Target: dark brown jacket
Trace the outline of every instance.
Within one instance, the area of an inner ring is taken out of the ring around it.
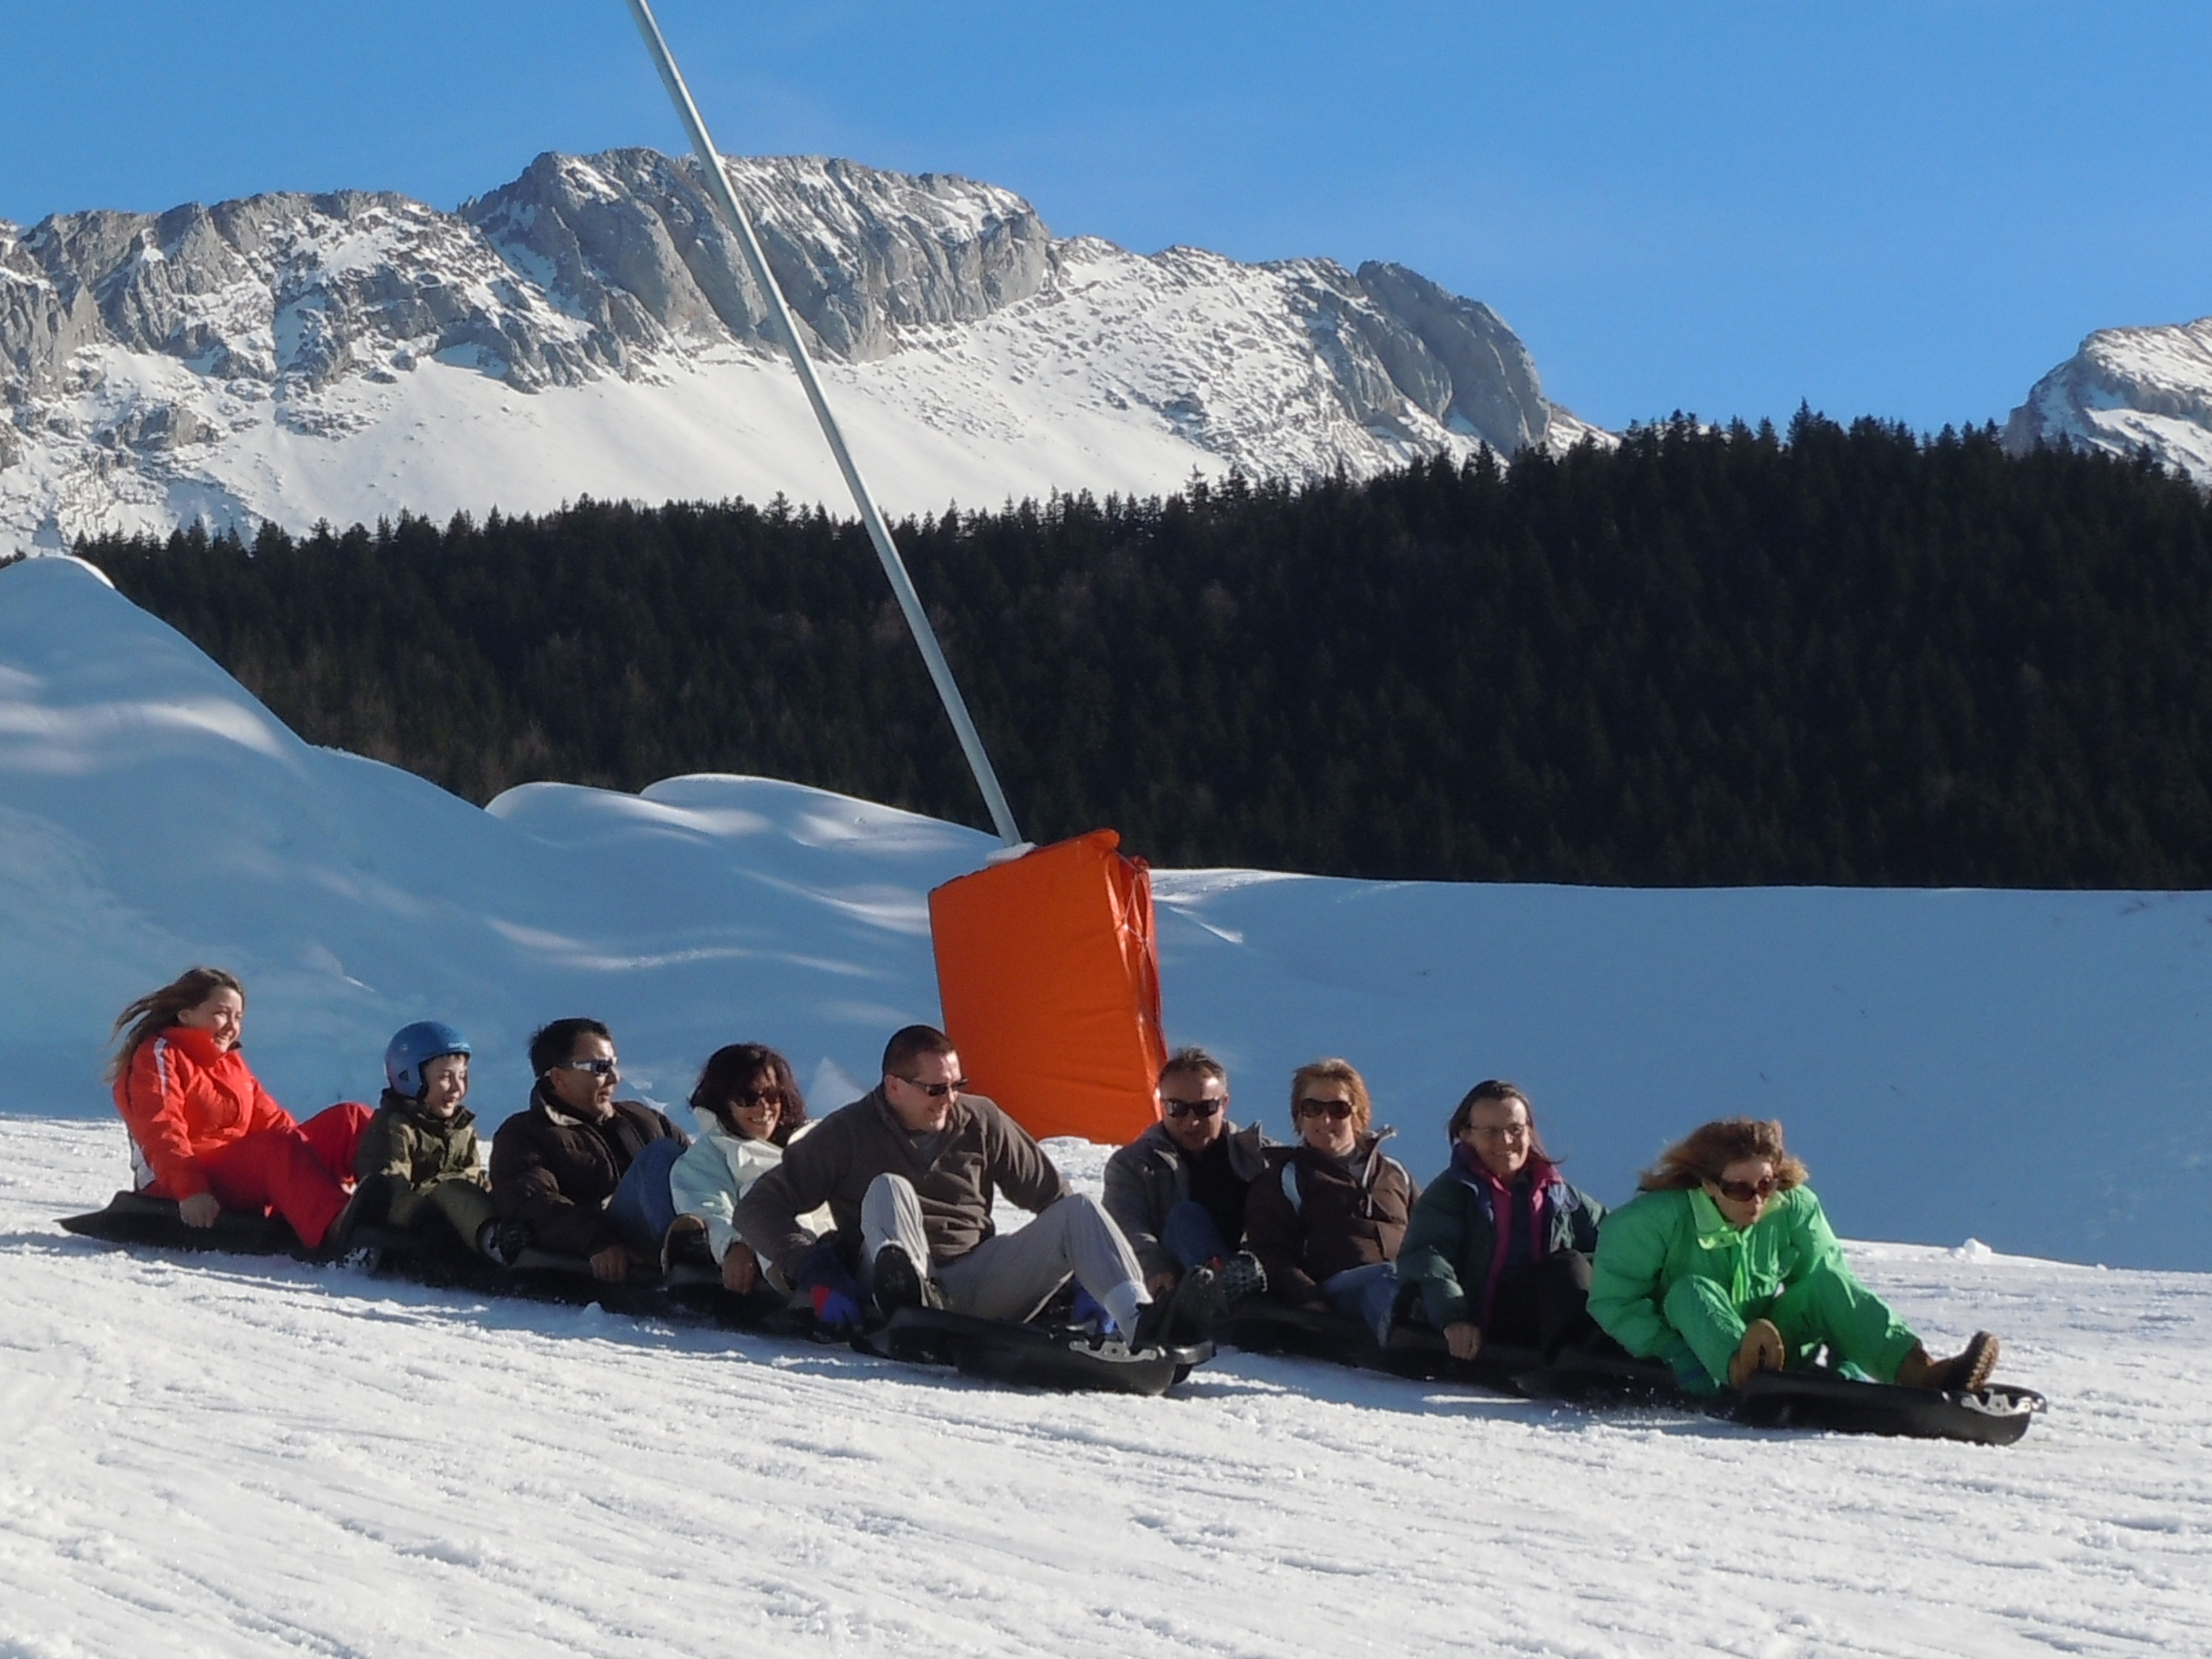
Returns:
[[[996,1192],[1023,1210],[1038,1212],[1068,1193],[1066,1182],[1034,1139],[998,1106],[984,1097],[963,1093],[955,1106],[933,1160],[924,1163],[878,1088],[830,1115],[811,1133],[790,1144],[781,1164],[755,1183],[737,1207],[736,1226],[747,1244],[789,1278],[817,1240],[796,1218],[827,1203],[838,1234],[854,1249],[860,1237],[860,1206],[869,1185],[882,1173],[899,1174],[912,1182],[920,1201],[933,1263],[955,1260],[995,1234],[991,1210]]]
[[[503,1121],[495,1135],[489,1168],[493,1199],[501,1218],[527,1223],[534,1245],[544,1250],[587,1255],[621,1240],[605,1214],[606,1204],[629,1164],[648,1142],[681,1133],[664,1115],[637,1102],[617,1101],[611,1118],[597,1125],[550,1103],[541,1087],[533,1091],[529,1108]]]
[[[1380,1143],[1392,1133],[1386,1128],[1381,1133],[1360,1136],[1351,1164],[1302,1145],[1269,1149],[1267,1171],[1254,1182],[1248,1199],[1246,1243],[1266,1268],[1269,1294],[1293,1303],[1318,1303],[1320,1282],[1343,1271],[1396,1259],[1419,1189],[1404,1166],[1382,1154]]]

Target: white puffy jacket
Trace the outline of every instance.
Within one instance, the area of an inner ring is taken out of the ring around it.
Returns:
[[[782,1160],[783,1149],[771,1141],[732,1136],[711,1113],[700,1112],[701,1134],[670,1169],[671,1197],[677,1212],[701,1217],[706,1225],[711,1255],[719,1264],[738,1236],[732,1222],[736,1205],[757,1180]],[[831,1225],[826,1206],[802,1218],[800,1223],[818,1236]],[[815,1127],[811,1121],[800,1125],[790,1139],[794,1143]]]

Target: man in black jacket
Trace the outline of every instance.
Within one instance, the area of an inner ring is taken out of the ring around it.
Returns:
[[[1230,1121],[1227,1072],[1202,1048],[1184,1048],[1170,1057],[1157,1082],[1162,1118],[1109,1160],[1104,1175],[1104,1206],[1137,1255],[1155,1297],[1170,1293],[1186,1273],[1202,1266],[1227,1275],[1219,1293],[1226,1304],[1265,1285],[1256,1258],[1241,1250],[1249,1188],[1264,1171],[1267,1141],[1256,1122],[1241,1130]]]
[[[530,1058],[537,1079],[528,1109],[507,1120],[495,1133],[489,1167],[493,1200],[501,1218],[526,1224],[532,1243],[543,1249],[587,1257],[595,1279],[618,1283],[641,1261],[657,1267],[659,1249],[673,1218],[667,1172],[689,1140],[664,1115],[639,1103],[614,1098],[620,1070],[610,1031],[598,1020],[564,1018],[541,1028],[531,1040]]]

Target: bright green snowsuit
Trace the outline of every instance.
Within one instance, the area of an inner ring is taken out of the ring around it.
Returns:
[[[1850,1272],[1815,1195],[1802,1186],[1777,1195],[1753,1226],[1732,1227],[1703,1189],[1646,1192],[1607,1217],[1600,1231],[1588,1307],[1590,1316],[1633,1355],[1667,1362],[1686,1388],[1707,1393],[1723,1384],[1749,1320],[1764,1316],[1776,1324],[1796,1365],[1824,1341],[1835,1358],[1887,1382],[1918,1339]]]

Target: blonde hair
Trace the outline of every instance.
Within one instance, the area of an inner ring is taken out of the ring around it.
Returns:
[[[1371,1102],[1366,1085],[1358,1070],[1347,1060],[1329,1056],[1304,1065],[1294,1073],[1291,1086],[1291,1125],[1294,1133],[1298,1130],[1299,1103],[1309,1084],[1322,1081],[1339,1082],[1346,1085],[1352,1097],[1354,1128],[1364,1133],[1371,1123]]]
[[[120,1079],[143,1043],[176,1024],[177,1016],[207,1001],[217,990],[228,989],[238,993],[242,1003],[246,995],[241,981],[228,970],[198,965],[187,970],[171,983],[131,1003],[116,1017],[111,1036],[129,1028],[104,1073],[109,1083]]]

